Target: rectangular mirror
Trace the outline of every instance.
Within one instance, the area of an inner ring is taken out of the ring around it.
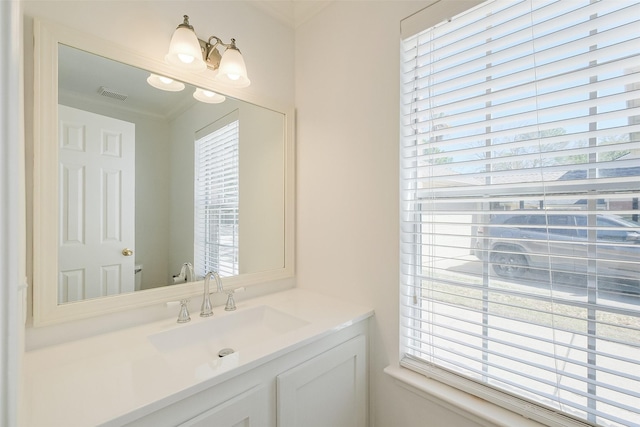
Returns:
[[[69,320],[180,297],[202,290],[195,284],[210,269],[220,272],[226,287],[243,286],[292,276],[292,124],[288,111],[219,94],[220,103],[201,102],[194,94],[203,90],[217,90],[199,76],[179,75],[173,69],[100,40],[49,23],[35,22],[36,42],[35,75],[34,288],[34,325]],[[149,83],[153,75],[176,77],[180,91],[160,90]],[[193,266],[194,276],[183,266]]]

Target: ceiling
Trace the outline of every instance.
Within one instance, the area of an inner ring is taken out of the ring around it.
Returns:
[[[149,72],[60,44],[59,51],[59,60],[58,77],[60,102],[67,105],[70,100],[75,99],[80,102],[107,105],[132,112],[142,113],[165,119],[174,117],[196,102],[192,96],[194,88],[177,92],[168,92],[151,87],[146,81]]]
[[[304,23],[324,8],[334,0],[255,0],[252,4],[292,28],[295,28]]]

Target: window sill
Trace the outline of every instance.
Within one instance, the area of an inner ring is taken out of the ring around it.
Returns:
[[[480,425],[488,427],[539,427],[544,425],[527,418],[441,382],[429,378],[405,368],[397,366],[387,366],[383,371],[396,380],[398,385],[430,401],[470,420]]]

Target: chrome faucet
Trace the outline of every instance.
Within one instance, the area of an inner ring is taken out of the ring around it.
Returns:
[[[222,285],[221,279],[217,272],[213,271],[209,271],[205,276],[204,281],[204,292],[203,299],[200,316],[203,317],[208,317],[213,315],[212,305],[210,298],[210,279],[212,275],[216,282],[217,288],[217,292],[224,292]]]
[[[184,263],[182,268],[185,272],[185,277],[187,282],[190,282],[195,281],[195,275],[194,271],[193,266],[190,262],[185,262],[187,263]],[[181,273],[182,275],[182,270]]]
[[[191,282],[195,281],[196,278],[192,264],[189,262],[185,262],[182,266],[179,275],[174,276],[174,283]]]

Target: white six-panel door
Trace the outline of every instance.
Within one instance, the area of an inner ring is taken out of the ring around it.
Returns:
[[[135,148],[135,124],[65,106],[59,105],[59,171],[60,199],[59,274],[58,302],[63,303],[134,291],[134,242]]]

